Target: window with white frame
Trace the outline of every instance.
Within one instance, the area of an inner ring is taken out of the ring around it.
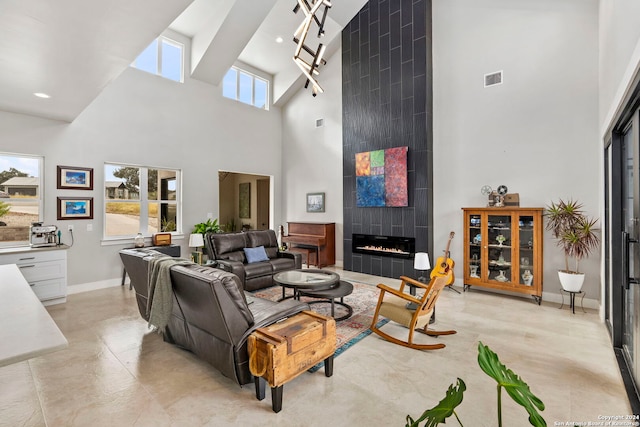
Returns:
[[[149,45],[136,59],[131,65],[135,68],[179,82],[183,82],[184,70],[183,54],[184,50],[184,45],[180,43],[162,36],[160,36]]]
[[[225,76],[223,82],[223,96],[232,99],[254,106],[258,108],[268,110],[269,102],[268,96],[269,90],[269,82],[265,79],[243,70],[236,67],[232,67]]]
[[[32,222],[41,222],[43,217],[43,198],[42,194],[43,184],[43,157],[8,153],[0,153],[0,246],[21,246],[29,243],[29,228]]]
[[[119,164],[105,164],[104,194],[105,198],[104,209],[104,235],[106,239],[113,238],[131,237],[140,232],[145,236],[150,236],[157,232],[164,232],[181,233],[180,215],[181,207],[181,170]]]

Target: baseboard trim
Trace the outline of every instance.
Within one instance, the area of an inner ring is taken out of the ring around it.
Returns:
[[[121,286],[121,277],[116,279],[111,279],[100,281],[81,284],[71,285],[67,286],[67,295],[68,295],[86,292],[112,287]],[[129,286],[126,283],[125,286]]]
[[[600,301],[595,299],[585,298],[583,302],[581,297],[577,295],[575,300],[576,304],[576,313],[578,313],[582,308],[598,310],[600,309]],[[515,292],[504,291],[499,289],[495,289],[478,286],[472,286],[468,289],[511,296],[527,298],[532,298],[532,296],[525,294],[519,294]],[[563,303],[563,295],[555,293],[547,292],[542,291],[542,302],[547,302],[561,304]],[[564,297],[564,303],[565,307],[569,307],[570,301],[569,295],[567,293]],[[456,288],[463,289],[463,288],[456,287]]]
[[[560,304],[564,303],[564,305],[568,307],[570,302],[570,298],[569,294],[563,295],[555,293],[545,292],[543,290],[542,300],[548,302],[552,302]],[[600,301],[595,299],[585,297],[583,301],[581,295],[576,295],[575,304],[576,302],[576,308],[578,311],[581,307],[598,310],[600,309]]]

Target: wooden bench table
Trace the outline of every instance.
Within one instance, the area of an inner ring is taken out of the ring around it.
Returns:
[[[315,261],[313,265],[317,265],[318,256],[317,253],[317,248],[312,248],[297,246],[287,248],[289,252],[299,253],[306,257],[306,264],[309,269],[311,266],[310,262],[311,260],[311,255],[313,255]]]
[[[279,412],[282,407],[283,385],[320,362],[324,360],[325,376],[330,378],[333,373],[333,359],[336,347],[336,325],[334,319],[309,311],[305,311],[285,320],[263,328],[259,328],[250,335],[248,340],[249,362],[250,371],[255,377],[256,396],[258,400],[263,400],[265,396],[265,385],[268,381],[271,388],[272,400],[272,408],[274,412]]]

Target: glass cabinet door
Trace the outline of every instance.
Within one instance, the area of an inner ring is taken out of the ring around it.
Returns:
[[[493,215],[487,215],[487,241],[484,245],[487,247],[488,263],[488,281],[508,282],[512,281],[512,221],[510,215]]]
[[[523,294],[531,295],[539,305],[542,299],[543,275],[543,218],[544,208],[464,208],[464,291],[476,286]]]
[[[469,216],[469,225],[468,223],[470,241],[468,242],[469,246],[469,277],[473,279],[479,279],[482,271],[482,236],[481,231],[482,229],[481,214],[474,214]]]
[[[534,240],[534,217],[530,215],[520,215],[519,218],[519,273],[518,283],[522,285],[529,286],[533,286],[533,267],[537,261],[534,257],[534,250],[533,246]]]

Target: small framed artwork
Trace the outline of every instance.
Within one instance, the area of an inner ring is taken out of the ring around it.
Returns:
[[[191,261],[197,264],[202,265],[202,253],[197,251],[191,253]]]
[[[307,212],[325,212],[325,193],[307,193],[306,197],[307,203],[307,209],[306,207]]]
[[[93,219],[93,197],[57,197],[57,219],[60,220],[87,219]]]
[[[239,218],[251,218],[251,183],[239,183]]]
[[[89,190],[93,190],[93,168],[86,168],[66,166],[57,166],[57,189],[70,189]]]

